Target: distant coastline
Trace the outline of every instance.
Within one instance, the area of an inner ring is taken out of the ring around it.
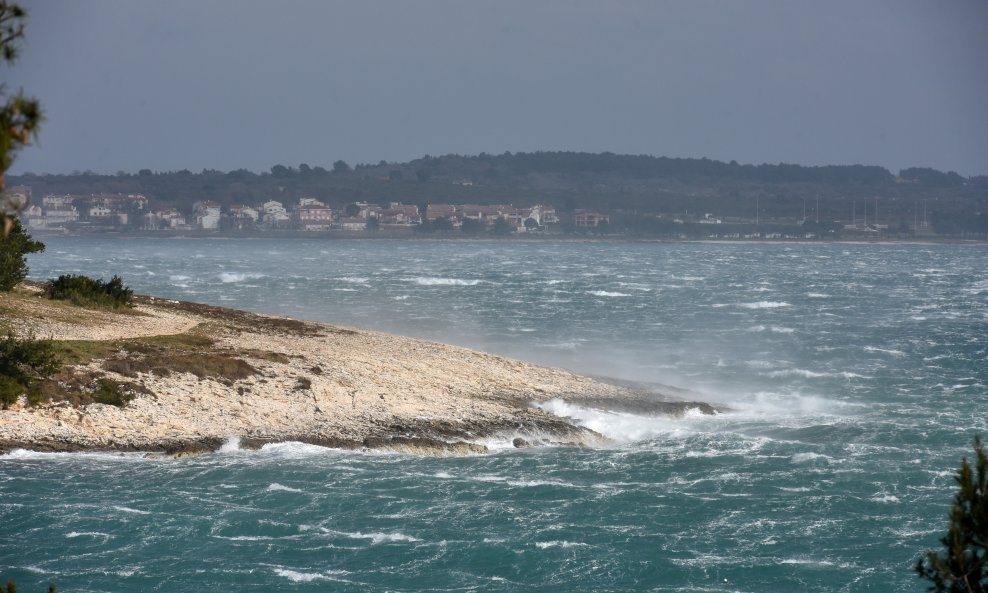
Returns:
[[[339,161],[331,167],[274,165],[269,171],[141,171],[108,175],[91,172],[9,175],[8,193],[15,194],[28,229],[59,227],[100,230],[207,231],[326,232],[335,237],[410,233],[479,236],[563,235],[643,237],[660,239],[899,240],[988,240],[988,214],[983,207],[988,176],[965,176],[918,166],[894,172],[881,167],[862,165],[801,166],[781,163],[756,165],[703,159],[566,152],[531,153],[428,156],[404,163],[350,164]]]

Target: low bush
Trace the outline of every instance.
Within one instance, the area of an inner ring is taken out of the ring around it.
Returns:
[[[116,308],[124,306],[132,306],[133,290],[123,285],[122,279],[115,275],[107,282],[100,279],[94,279],[84,275],[74,275],[70,274],[60,276],[56,279],[48,282],[45,287],[45,296],[53,300],[67,300],[79,306]]]
[[[18,396],[27,395],[30,401],[36,402],[39,394],[39,386],[41,382],[59,371],[61,363],[52,340],[39,340],[32,337],[19,338],[12,329],[8,329],[0,335],[0,408],[6,408],[17,401]]]
[[[115,382],[107,378],[103,378],[98,380],[92,395],[93,400],[98,403],[122,407],[135,398],[134,395],[125,391]]]

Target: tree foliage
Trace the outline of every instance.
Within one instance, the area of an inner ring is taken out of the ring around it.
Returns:
[[[973,468],[965,456],[955,477],[958,487],[950,513],[948,531],[940,540],[944,549],[928,551],[924,557],[918,560],[915,568],[918,575],[932,583],[928,590],[938,593],[988,593],[988,528],[988,456],[979,437],[975,437],[974,444],[975,455]]]
[[[461,223],[461,232],[468,234],[478,234],[484,230],[484,224],[478,220],[470,218],[465,218]]]
[[[26,258],[27,254],[44,251],[44,244],[38,241],[34,241],[23,229],[19,221],[12,217],[7,219],[8,223],[6,233],[0,233],[0,291],[6,292],[11,290],[26,277],[28,269]]]
[[[4,187],[4,175],[11,165],[18,151],[29,143],[37,131],[42,118],[41,110],[38,101],[19,92],[9,95],[5,84],[0,84],[0,192]],[[23,37],[26,11],[18,5],[4,0],[0,0],[0,63],[12,63],[17,59],[19,52],[18,41]],[[0,197],[0,215],[3,219],[4,231],[9,233],[12,218],[6,215],[26,205],[15,204],[5,197]]]
[[[510,223],[503,217],[497,217],[492,225],[491,234],[498,236],[506,236],[514,232],[514,230]]]

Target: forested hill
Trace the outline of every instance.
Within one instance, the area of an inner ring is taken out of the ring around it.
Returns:
[[[254,172],[243,169],[225,172],[215,170],[159,172],[146,169],[109,175],[86,173],[10,176],[7,185],[29,185],[37,199],[46,194],[116,194],[143,193],[155,207],[174,206],[185,212],[198,200],[211,199],[225,204],[257,204],[272,198],[290,202],[307,195],[338,207],[352,202],[457,203],[511,203],[522,205],[543,202],[564,210],[584,208],[609,212],[676,213],[709,212],[723,218],[801,218],[809,200],[814,218],[848,221],[875,206],[882,221],[891,224],[915,220],[921,201],[929,214],[960,221],[988,210],[988,176],[965,178],[955,173],[915,167],[894,173],[882,167],[863,165],[804,166],[788,164],[745,165],[705,159],[565,152],[427,156],[405,163],[362,164],[352,167],[341,160],[329,166],[276,164],[269,171]]]

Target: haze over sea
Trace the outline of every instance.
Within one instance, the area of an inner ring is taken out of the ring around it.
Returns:
[[[551,403],[550,410],[576,419],[614,439],[614,445],[590,449],[550,448],[519,450],[495,441],[488,456],[437,458],[341,451],[289,443],[241,452],[232,440],[220,453],[166,462],[125,455],[13,453],[0,458],[0,573],[26,591],[41,590],[52,580],[64,591],[744,591],[923,591],[911,568],[921,549],[936,546],[953,492],[953,473],[976,433],[988,433],[988,251],[984,245],[753,244],[213,239],[193,240],[49,237],[47,252],[30,257],[32,277],[41,279],[65,273],[118,274],[138,292],[425,337],[590,373],[686,388],[728,410],[716,416],[641,417]]]

